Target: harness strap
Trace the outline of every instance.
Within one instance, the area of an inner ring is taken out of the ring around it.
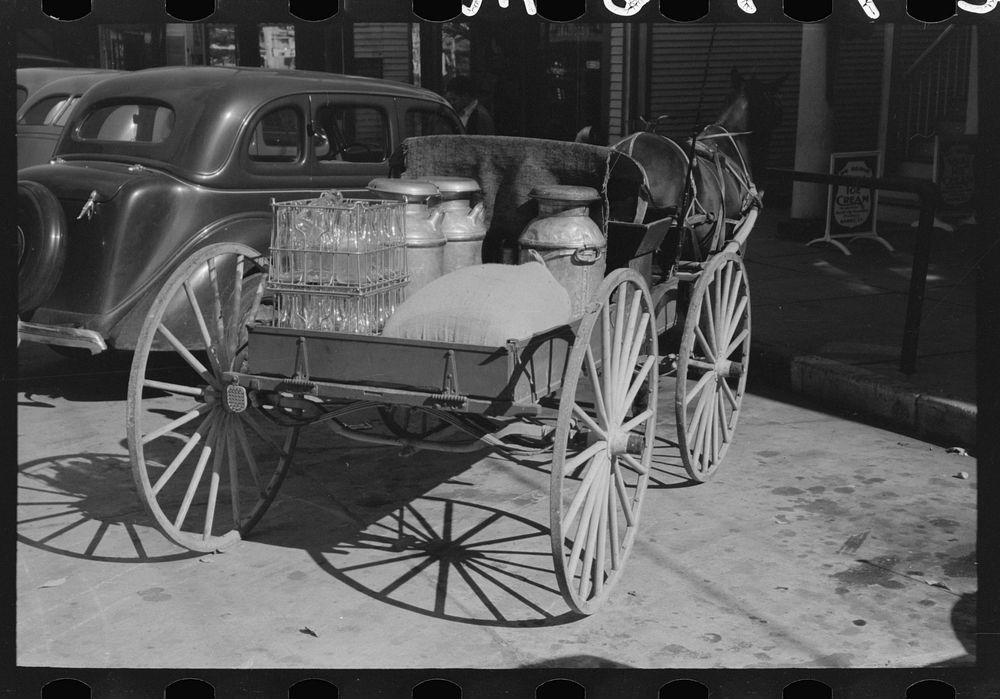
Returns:
[[[739,168],[727,157],[716,149],[715,151],[708,150],[720,167],[724,167],[739,183],[744,193],[741,203],[741,216],[745,215],[751,208],[762,204],[760,195],[754,183],[750,178],[750,170],[738,145],[735,141],[735,136],[752,134],[751,131],[732,132],[720,125],[714,124],[721,132],[700,136],[701,139],[728,138],[739,158]]]

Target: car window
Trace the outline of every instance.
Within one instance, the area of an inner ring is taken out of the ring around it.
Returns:
[[[89,140],[143,143],[158,143],[164,141],[173,129],[174,113],[169,107],[157,104],[138,104],[130,103],[99,107],[86,116],[76,131],[76,137],[80,140]]]
[[[18,85],[16,90],[17,94],[17,107],[19,110],[26,100],[28,96],[28,90],[24,86]]]
[[[303,139],[303,126],[299,111],[294,106],[284,106],[269,112],[260,119],[254,129],[249,145],[248,155],[253,162],[297,162],[301,156]]]
[[[461,126],[452,111],[441,105],[407,107],[404,118],[404,138],[419,136],[449,134],[461,134]]]
[[[61,94],[43,98],[28,108],[17,122],[24,125],[47,125],[55,123],[58,118],[73,98],[69,95]]]
[[[386,111],[380,107],[367,105],[346,104],[320,100],[314,101],[313,122],[311,126],[313,147],[317,158],[320,162],[336,161],[345,162],[380,163],[387,159],[390,146],[390,136]]]

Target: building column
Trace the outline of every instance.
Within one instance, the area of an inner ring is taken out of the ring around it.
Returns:
[[[238,65],[259,67],[261,63],[260,46],[260,29],[256,23],[246,22],[236,23],[236,52]]]
[[[974,24],[971,28],[967,102],[965,135],[978,135],[979,127],[979,83],[978,76],[979,66],[978,35],[977,28]]]
[[[794,169],[802,171],[827,172],[833,143],[832,123],[828,101],[827,56],[828,33],[826,23],[803,24],[800,67],[800,86],[798,108]],[[815,218],[824,216],[827,202],[827,186],[794,182],[791,211],[791,218]]]

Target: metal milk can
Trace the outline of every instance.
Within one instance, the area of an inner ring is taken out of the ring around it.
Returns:
[[[482,245],[486,236],[485,213],[484,205],[480,200],[473,203],[480,194],[481,189],[476,179],[448,176],[433,176],[425,179],[437,186],[441,194],[441,201],[435,209],[442,212],[441,229],[447,240],[444,253],[444,274],[463,267],[482,263]]]
[[[369,182],[368,189],[383,198],[404,201],[407,270],[409,274],[409,282],[406,288],[406,295],[410,296],[417,290],[444,273],[444,250],[447,240],[440,228],[441,211],[431,211],[430,206],[438,200],[440,193],[435,185],[425,180],[385,178],[376,178]]]
[[[589,205],[601,198],[594,188],[568,185],[545,185],[533,188],[529,195],[538,202],[538,216],[529,223],[519,237],[520,263],[534,259],[533,251],[541,256],[549,270],[569,294],[574,318],[582,315],[585,307],[595,293],[604,277],[606,265],[606,239],[599,225],[589,216]]]

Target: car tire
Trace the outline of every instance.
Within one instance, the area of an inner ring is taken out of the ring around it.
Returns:
[[[61,204],[52,192],[43,185],[29,181],[20,181],[18,185],[17,208],[18,255],[18,314],[30,312],[45,302],[54,290],[61,276],[66,257],[66,220]]]

